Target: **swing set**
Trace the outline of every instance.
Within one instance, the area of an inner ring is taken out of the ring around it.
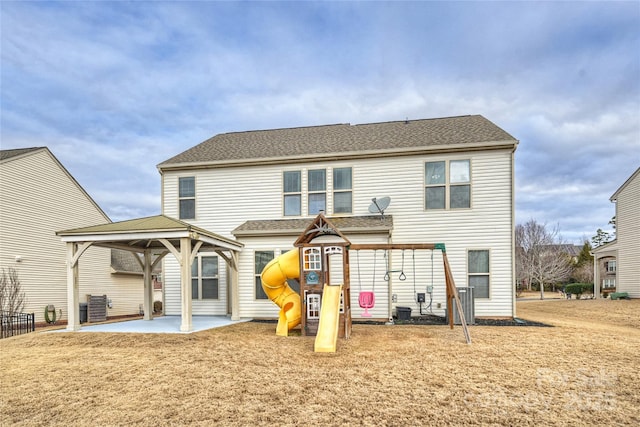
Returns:
[[[351,333],[350,262],[350,253],[356,251],[359,288],[358,303],[363,310],[362,317],[372,317],[370,309],[374,308],[376,301],[376,279],[378,251],[382,250],[384,254],[385,282],[390,283],[391,273],[400,273],[398,279],[403,282],[407,278],[404,271],[405,251],[410,250],[414,251],[414,294],[415,292],[415,250],[440,250],[442,255],[446,288],[446,304],[448,313],[453,313],[453,303],[456,306],[467,344],[471,341],[464,314],[447,257],[444,244],[354,244],[331,223],[321,212],[299,236],[293,245],[298,251],[295,273],[292,277],[298,278],[300,285],[300,314],[301,335],[306,336],[315,336],[324,339],[331,335],[331,349],[322,351],[335,351],[335,337],[342,337],[348,339]],[[361,276],[359,251],[370,251],[374,251],[373,274],[372,290],[363,290]],[[390,270],[390,255],[392,250],[402,250],[402,270]],[[450,315],[449,320],[450,329],[454,329],[454,316]],[[327,308],[327,313],[331,313],[330,318],[322,314],[322,307]],[[334,272],[341,271],[340,278],[331,274],[332,269]],[[324,304],[325,293],[331,303]],[[389,294],[389,309],[392,304],[391,292]],[[389,311],[389,321],[393,321]]]
[[[360,250],[356,250],[358,283],[359,291],[359,306],[365,310],[360,317],[372,317],[371,312],[367,311],[375,306],[376,267],[377,261],[377,250],[374,250],[374,257],[372,282],[373,286],[371,291],[364,291],[362,288],[362,282],[360,268]],[[431,251],[431,284],[426,286],[426,293],[417,293],[416,275],[417,277],[415,254],[415,248],[412,252],[412,269],[413,281],[414,301],[420,304],[420,314],[425,315],[422,311],[422,304],[425,303],[425,294],[428,293],[432,296],[434,279],[433,274],[433,251]],[[393,270],[389,268],[389,257],[388,250],[384,253],[386,269],[384,279],[387,283],[391,280],[390,273],[400,273],[397,280],[404,281],[408,278],[405,273],[405,250],[402,250],[402,265],[400,270]],[[431,300],[427,308],[431,310]]]
[[[390,279],[390,273],[400,273],[398,277],[400,281],[406,280],[406,275],[404,271],[405,257],[405,250],[413,250],[413,279],[414,295],[421,304],[425,301],[420,301],[416,292],[416,277],[415,254],[415,250],[440,250],[442,255],[444,270],[446,290],[446,304],[448,313],[453,313],[453,304],[456,304],[457,310],[467,343],[472,343],[464,314],[447,257],[445,245],[441,243],[438,244],[352,244],[347,247],[349,251],[356,251],[357,270],[358,274],[359,296],[358,300],[360,306],[365,311],[360,315],[363,317],[371,317],[369,310],[375,306],[376,269],[378,249],[384,251],[386,269],[384,279],[387,283]],[[372,291],[363,291],[360,269],[360,261],[359,250],[373,250],[374,252]],[[393,270],[389,268],[389,253],[393,250],[402,250],[402,266],[400,270]],[[432,273],[430,286],[433,290],[433,251],[431,257],[432,264],[431,269]],[[450,314],[449,319],[450,328],[453,329],[454,320],[454,316]]]

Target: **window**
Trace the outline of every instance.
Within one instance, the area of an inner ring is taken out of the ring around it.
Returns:
[[[470,180],[470,160],[452,160],[447,162],[445,161],[429,162],[425,163],[425,209],[429,210],[440,209],[458,209],[469,208],[471,199]]]
[[[195,177],[179,177],[179,219],[195,219]]]
[[[262,271],[271,260],[274,259],[274,251],[255,251],[254,256],[254,263],[255,285],[255,298],[259,300],[260,299],[269,299],[264,290],[262,286],[261,275]]]
[[[616,272],[616,261],[614,260],[612,261],[608,261],[606,264],[606,271],[609,272]]]
[[[297,216],[301,215],[301,171],[285,171],[283,175],[284,211],[284,216]]]
[[[322,169],[317,170],[308,170],[308,211],[309,215],[316,215],[321,211],[326,211],[326,170]]]
[[[616,286],[615,282],[615,278],[604,278],[602,282],[602,288],[605,289],[615,288]]]
[[[303,248],[304,266],[304,271],[317,271],[321,270],[322,266],[321,252],[320,248]]]
[[[320,318],[320,314],[321,296],[320,294],[306,294],[307,310],[307,319],[311,320]]]
[[[468,250],[468,286],[474,288],[474,298],[489,298],[490,293],[489,290],[490,283],[489,266],[489,250]]]
[[[352,213],[352,167],[346,167],[344,168],[333,168],[333,213]]]
[[[218,299],[218,256],[206,256],[202,255],[195,258],[191,268],[192,280],[192,300],[211,299]]]

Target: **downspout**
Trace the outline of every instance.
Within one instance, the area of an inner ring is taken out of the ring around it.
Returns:
[[[598,266],[599,264],[599,260],[598,255],[592,252],[590,253],[594,258],[593,262],[594,276],[593,274],[594,280],[594,298],[599,300],[600,296],[600,278]]]
[[[161,260],[161,276],[162,280],[161,284],[162,288],[162,312],[166,314],[166,285],[165,262],[165,257],[163,256]],[[165,197],[164,190],[164,178],[165,176],[161,168],[157,167],[158,171],[160,175],[161,185],[161,214],[164,215],[164,195]]]
[[[516,148],[515,146],[511,152],[511,283],[512,305],[512,317],[515,318],[517,314],[516,311],[516,296],[515,285],[517,280],[516,276],[515,265],[515,199],[515,152]]]
[[[389,325],[393,325],[394,323],[392,310],[393,298],[393,281],[390,276],[388,282],[388,321],[384,324]],[[387,261],[390,265],[385,265],[385,269],[392,270],[391,263],[391,255],[392,251],[389,251]],[[388,245],[393,243],[392,239],[391,230],[388,237]],[[374,256],[375,258],[375,253]]]

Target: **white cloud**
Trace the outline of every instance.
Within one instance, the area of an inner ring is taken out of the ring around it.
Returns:
[[[105,3],[75,3],[2,2],[2,146],[48,146],[113,218],[159,212],[159,177],[155,165],[220,132],[349,122],[360,123],[481,113],[522,141],[516,153],[517,214],[522,221],[531,217],[551,223],[560,221],[567,235],[578,236],[606,225],[613,209],[607,198],[640,165],[640,59],[636,53],[640,40],[640,12],[634,3],[388,3]]]

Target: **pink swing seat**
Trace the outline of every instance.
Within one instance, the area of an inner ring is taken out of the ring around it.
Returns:
[[[360,292],[359,297],[359,303],[360,307],[366,310],[360,315],[363,317],[370,317],[372,316],[368,311],[369,308],[373,308],[375,303],[375,297],[374,293],[369,291]]]

